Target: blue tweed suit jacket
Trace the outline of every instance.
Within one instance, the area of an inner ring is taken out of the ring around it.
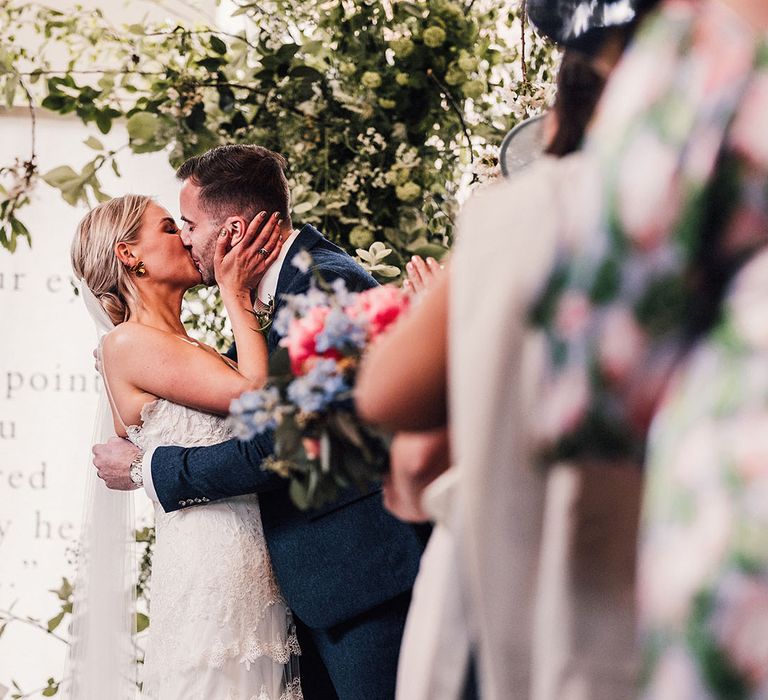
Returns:
[[[177,510],[199,498],[215,500],[251,493],[259,493],[264,531],[276,576],[288,604],[297,616],[312,629],[327,629],[353,618],[409,590],[413,585],[424,543],[424,535],[420,530],[397,520],[384,510],[379,487],[366,493],[350,490],[332,504],[320,510],[304,512],[296,508],[289,498],[286,480],[261,468],[261,461],[273,451],[271,436],[260,435],[249,441],[232,440],[213,446],[191,448],[159,447],[152,457],[152,479],[159,499],[166,512]],[[341,249],[329,242],[313,226],[304,226],[289,250],[279,276],[276,295],[277,311],[282,306],[281,295],[303,293],[309,288],[311,273],[302,273],[289,262],[303,248],[312,254],[314,268],[328,281],[342,277],[350,290],[361,290],[376,285],[375,280]],[[269,353],[277,348],[280,338],[273,328],[268,337]]]

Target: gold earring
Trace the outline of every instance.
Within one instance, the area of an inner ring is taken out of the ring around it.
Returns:
[[[136,277],[141,277],[145,276],[146,272],[145,266],[143,261],[138,261],[135,265],[128,267],[128,270],[136,275]]]

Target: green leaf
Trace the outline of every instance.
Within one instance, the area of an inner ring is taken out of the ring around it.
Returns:
[[[224,112],[231,112],[235,105],[235,95],[231,88],[225,85],[218,88],[219,96],[219,108]]]
[[[19,237],[23,237],[27,239],[28,242],[31,246],[31,236],[27,228],[20,220],[13,216],[10,219],[11,228],[14,235]]]
[[[137,633],[141,632],[148,628],[150,623],[148,616],[142,613],[136,613],[136,629]]]
[[[210,46],[213,51],[218,54],[223,55],[227,53],[228,48],[225,42],[217,36],[213,35],[210,39]]]
[[[103,203],[108,201],[112,199],[112,197],[102,191],[99,187],[97,182],[91,180],[90,184],[91,188],[95,197],[99,203]]]
[[[9,109],[13,107],[16,93],[19,83],[19,78],[16,76],[12,76],[7,79],[4,89],[4,94],[6,105]]]
[[[148,141],[154,137],[159,129],[160,125],[160,121],[157,115],[145,112],[138,112],[129,118],[127,122],[127,129],[130,139],[137,141],[144,142]]]
[[[306,65],[299,65],[289,71],[289,77],[296,79],[304,79],[311,80],[315,82],[319,82],[323,79],[323,75],[316,69]]]
[[[205,121],[206,117],[205,108],[202,102],[199,102],[195,104],[190,113],[184,120],[188,127],[196,132],[202,130],[205,125]]]
[[[72,101],[65,98],[61,95],[48,95],[43,99],[41,104],[43,108],[56,112],[63,113],[70,110],[66,109],[71,103]]]
[[[96,138],[90,135],[84,142],[85,145],[92,149],[99,151],[104,150],[103,144]]]
[[[70,581],[66,578],[62,576],[62,583],[59,589],[49,591],[56,594],[59,600],[66,602],[70,600],[72,596],[73,591],[73,587]]]
[[[108,112],[97,112],[95,116],[95,120],[97,127],[102,134],[107,134],[111,130],[112,122],[112,118]]]
[[[424,258],[432,257],[439,261],[448,251],[448,249],[437,244],[431,243],[426,243],[428,244],[421,245],[412,250],[413,253]]]
[[[48,632],[52,632],[59,626],[62,621],[64,617],[65,613],[63,611],[58,614],[49,620],[48,619],[47,626]]]
[[[290,481],[289,490],[289,495],[294,504],[301,510],[308,510],[309,504],[307,489],[299,480],[294,479]]]
[[[69,166],[60,166],[40,176],[46,183],[56,188],[60,188],[70,181],[79,179],[80,176]]]
[[[222,65],[224,61],[220,58],[214,57],[207,57],[197,62],[199,66],[200,66],[212,73],[216,73]]]

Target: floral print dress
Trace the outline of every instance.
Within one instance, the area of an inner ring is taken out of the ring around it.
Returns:
[[[670,373],[689,348],[690,339],[711,328],[727,281],[755,250],[766,243],[766,174],[768,170],[768,42],[739,16],[719,0],[669,0],[643,24],[607,87],[584,151],[598,163],[602,191],[601,220],[594,235],[574,249],[562,250],[559,261],[531,314],[533,325],[542,329],[548,339],[550,379],[539,406],[538,440],[544,461],[589,457],[643,460],[649,423]]]
[[[639,599],[645,657],[644,698],[662,700],[759,699],[768,698],[768,252],[762,252],[740,272],[726,302],[722,320],[716,329],[694,350],[673,381],[651,431],[645,502],[640,544]]]
[[[768,208],[768,36],[757,31],[720,0],[668,0],[644,25],[611,79],[585,151],[598,162],[602,178],[602,222],[593,236],[576,250],[565,250],[531,316],[550,341],[550,385],[540,404],[541,453],[545,458],[628,457],[648,466],[640,535],[639,614],[643,652],[642,697],[646,700],[768,700]]]

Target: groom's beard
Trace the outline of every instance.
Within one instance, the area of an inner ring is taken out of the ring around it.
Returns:
[[[217,285],[214,273],[214,267],[213,263],[216,241],[216,237],[212,237],[210,244],[206,244],[206,247],[202,251],[197,251],[193,248],[190,249],[190,254],[195,265],[201,275],[202,284],[209,287]]]

